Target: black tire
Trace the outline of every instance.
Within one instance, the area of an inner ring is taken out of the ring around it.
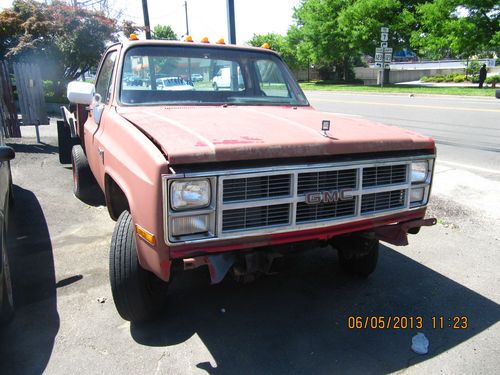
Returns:
[[[109,265],[109,273],[112,293],[116,308],[121,317],[126,320],[136,323],[146,321],[152,318],[165,307],[167,296],[168,284],[161,280],[154,274],[145,270],[140,266],[137,255],[136,242],[135,234],[131,215],[128,211],[124,211],[118,219],[113,233],[110,250]]]
[[[59,150],[59,160],[61,164],[67,164],[71,163],[72,151],[73,146],[78,143],[78,138],[71,138],[70,128],[62,121],[57,121],[58,146]]]
[[[75,196],[83,202],[90,205],[99,205],[104,201],[104,197],[102,191],[96,181],[89,166],[88,161],[83,149],[79,144],[72,147],[71,158],[73,173],[73,191]]]
[[[2,304],[0,307],[0,324],[4,325],[9,322],[12,318],[14,314],[14,306],[11,277],[6,244],[6,236],[7,234],[4,226],[1,239],[2,243],[1,244],[2,248],[1,251],[3,272],[2,273],[2,287],[0,292],[2,293]]]
[[[347,272],[358,275],[363,277],[367,277],[375,271],[378,262],[379,246],[379,241],[376,239],[371,239],[358,236],[348,236],[334,241],[334,246],[337,248],[340,267]]]

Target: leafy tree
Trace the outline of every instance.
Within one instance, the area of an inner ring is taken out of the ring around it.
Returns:
[[[153,39],[177,40],[178,40],[178,36],[177,35],[169,25],[156,25],[153,29]]]
[[[420,23],[420,28],[412,33],[411,43],[419,49],[420,53],[432,58],[454,57],[465,58],[475,55],[491,55],[500,53],[500,5],[497,0],[435,0],[431,2],[417,6],[417,13]]]
[[[128,20],[124,20],[121,26],[121,30],[125,37],[127,38],[132,34],[137,34],[138,32],[143,30],[143,27],[134,23],[133,21]]]
[[[246,43],[252,46],[261,47],[264,43],[268,43],[271,49],[279,53],[283,59],[292,69],[300,68],[305,64],[302,64],[297,55],[296,50],[294,46],[291,42],[288,36],[284,36],[279,34],[273,33],[269,33],[267,34],[254,34],[252,38]]]
[[[6,9],[0,13],[0,59],[5,58],[13,60],[34,62],[39,64],[44,78],[58,82],[57,89],[57,95],[62,92],[67,81],[74,80],[91,68],[96,66],[108,42],[114,40],[117,29],[116,22],[104,16],[101,12],[68,5],[61,1],[54,1],[50,4],[40,3],[33,0],[15,0],[11,9]]]

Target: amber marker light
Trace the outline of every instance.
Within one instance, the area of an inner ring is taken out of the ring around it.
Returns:
[[[203,37],[200,42],[203,43],[209,43],[209,41],[208,37]]]
[[[136,34],[132,33],[131,35],[130,33],[129,40],[131,41],[135,41],[139,40],[138,36]]]
[[[154,234],[153,234],[149,232],[138,224],[135,225],[136,231],[136,232],[140,237],[153,246],[156,245],[156,240]]]
[[[193,39],[191,35],[187,35],[184,40],[186,42],[193,42]]]
[[[263,43],[261,46],[261,48],[268,49],[270,49],[270,45],[266,42],[267,43]]]
[[[225,42],[224,38],[221,38],[217,40],[216,43],[217,44],[225,44]]]

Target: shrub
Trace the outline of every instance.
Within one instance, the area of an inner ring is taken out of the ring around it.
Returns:
[[[490,76],[486,78],[485,82],[488,84],[496,83],[500,83],[500,75],[493,75],[495,76]]]
[[[453,82],[457,83],[464,82],[466,77],[464,77],[466,76],[462,74],[458,74],[453,78]]]

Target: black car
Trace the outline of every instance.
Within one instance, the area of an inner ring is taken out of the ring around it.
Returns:
[[[14,150],[10,147],[5,145],[2,129],[0,129],[0,244],[1,248],[0,267],[0,324],[8,322],[12,317],[14,310],[11,279],[10,274],[7,252],[7,232],[9,207],[12,203],[13,199],[12,190],[12,180],[10,166],[10,162],[15,156]]]

